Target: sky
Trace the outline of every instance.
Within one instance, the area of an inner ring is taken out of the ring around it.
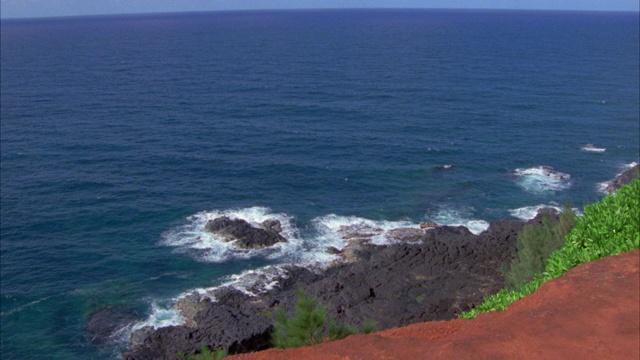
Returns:
[[[579,10],[594,11],[639,11],[639,0],[634,0],[0,0],[0,18],[17,18],[117,14],[172,12],[271,9],[306,9],[329,8],[438,8],[505,9]]]

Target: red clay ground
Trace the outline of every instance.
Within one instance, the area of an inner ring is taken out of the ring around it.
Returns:
[[[484,314],[471,321],[458,320],[420,323],[367,335],[352,336],[340,341],[325,343],[310,347],[285,350],[272,349],[256,353],[239,355],[231,358],[260,360],[275,359],[340,359],[344,360],[371,359],[632,359],[640,359],[640,251],[635,251],[577,266],[561,277],[544,284],[533,294],[512,304],[506,311]]]

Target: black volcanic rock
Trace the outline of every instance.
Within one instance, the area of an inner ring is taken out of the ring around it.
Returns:
[[[376,321],[378,330],[424,321],[452,319],[460,313],[482,302],[483,297],[494,293],[504,286],[504,277],[500,269],[510,262],[516,250],[516,236],[525,223],[515,220],[505,220],[491,224],[487,230],[476,236],[466,228],[443,226],[424,231],[411,233],[411,242],[382,246],[359,244],[353,248],[360,252],[355,262],[341,263],[320,272],[294,266],[286,268],[286,275],[278,279],[274,289],[255,297],[231,288],[222,288],[215,291],[216,302],[205,301],[189,308],[197,312],[190,323],[193,327],[177,326],[159,329],[149,334],[133,334],[144,341],[136,343],[124,357],[127,359],[173,358],[177,352],[182,354],[194,352],[203,343],[213,348],[223,348],[231,354],[259,350],[269,347],[272,320],[269,315],[279,306],[289,313],[293,312],[298,289],[314,297],[327,309],[328,317],[352,325],[360,325],[366,320]],[[530,222],[536,224],[541,223],[541,216]]]
[[[208,221],[205,226],[205,230],[212,233],[220,236],[227,241],[235,241],[236,245],[241,248],[251,249],[260,248],[271,246],[277,243],[288,241],[278,233],[282,230],[280,222],[276,220],[266,221],[262,224],[263,228],[256,228],[250,225],[247,221],[240,219],[233,219],[224,216]]]
[[[132,310],[118,307],[109,307],[96,312],[89,316],[89,320],[85,328],[91,342],[98,345],[101,345],[109,342],[115,340],[113,337],[117,331],[134,322],[138,317]]]
[[[640,164],[636,164],[636,165],[629,169],[624,172],[618,176],[607,185],[606,190],[609,193],[614,193],[618,189],[623,186],[629,184],[632,180],[640,178]]]

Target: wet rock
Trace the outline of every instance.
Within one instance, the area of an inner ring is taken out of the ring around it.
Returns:
[[[337,232],[343,239],[348,240],[364,240],[368,241],[373,237],[379,235],[383,232],[383,229],[374,227],[363,223],[359,223],[361,224],[357,224],[340,226]]]
[[[240,219],[234,219],[224,216],[208,221],[205,226],[205,230],[212,233],[220,236],[226,241],[234,241],[238,247],[248,249],[253,249],[266,247],[274,245],[280,242],[288,241],[277,232],[260,228],[256,228],[252,226],[244,220]],[[281,227],[276,219],[277,224],[273,222],[268,223],[271,229]]]
[[[278,233],[282,232],[283,229],[280,221],[276,219],[268,219],[261,223],[260,226],[261,228],[269,232],[277,234]]]
[[[147,338],[150,337],[155,330],[152,326],[146,326],[132,332],[130,338],[132,345],[135,346],[142,345]]]
[[[89,320],[85,329],[91,342],[98,345],[107,343],[114,340],[114,335],[120,330],[138,320],[138,316],[133,311],[129,309],[118,307],[111,307],[96,312],[90,315]]]
[[[338,255],[342,253],[342,251],[334,247],[330,246],[331,247],[327,247],[325,250],[326,253],[334,255]]]
[[[205,297],[199,294],[194,293],[186,296],[181,299],[177,302],[175,306],[179,313],[185,320],[184,326],[191,327],[196,327],[197,325],[194,319],[196,314],[200,311],[204,309],[212,301],[207,297]]]
[[[606,191],[611,194],[621,187],[628,184],[635,179],[640,178],[640,164],[636,164],[636,165],[622,173],[609,183],[606,188]]]
[[[422,241],[425,231],[421,229],[411,228],[398,228],[390,230],[386,233],[386,237],[391,240],[398,241],[407,242],[411,242]]]
[[[505,220],[492,223],[487,230],[476,236],[464,227],[441,226],[426,231],[415,229],[423,233],[418,242],[379,246],[369,244],[365,241],[354,241],[345,247],[342,256],[349,260],[320,272],[296,266],[287,267],[272,289],[254,297],[230,288],[215,291],[216,302],[197,305],[197,311],[193,318],[194,327],[180,326],[158,329],[139,342],[125,355],[125,359],[139,359],[174,358],[176,353],[193,353],[203,342],[211,348],[223,348],[232,354],[268,348],[273,321],[268,315],[280,307],[291,313],[295,305],[297,291],[301,290],[327,307],[328,317],[353,325],[361,325],[366,319],[375,321],[379,330],[425,321],[452,319],[462,312],[481,302],[483,297],[495,293],[505,285],[501,268],[510,262],[516,251],[516,236],[525,223],[515,220]],[[536,224],[543,220],[537,219],[530,222]]]
[[[430,222],[421,222],[419,225],[420,229],[427,229],[434,228],[438,226],[436,223]]]

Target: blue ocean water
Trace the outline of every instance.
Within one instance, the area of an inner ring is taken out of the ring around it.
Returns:
[[[84,330],[91,313],[111,306],[129,309],[143,321],[172,323],[171,300],[190,289],[217,286],[235,274],[273,264],[322,259],[322,247],[336,241],[331,232],[339,225],[367,222],[389,227],[426,221],[466,225],[480,232],[487,222],[513,216],[527,217],[535,206],[571,202],[578,207],[601,198],[599,186],[639,158],[639,13],[373,10],[236,12],[14,20],[1,22],[1,358],[34,358],[75,359],[116,357],[124,344],[92,345]],[[290,244],[269,252],[240,252],[209,239],[195,244],[205,219],[224,213],[257,221],[272,215],[284,221]]]

